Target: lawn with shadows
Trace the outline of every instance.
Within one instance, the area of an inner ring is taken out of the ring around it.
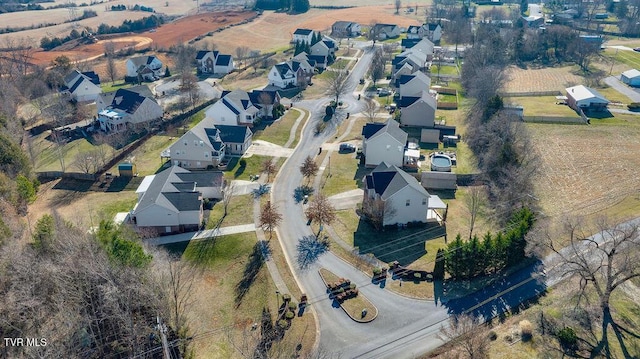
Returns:
[[[262,166],[265,161],[269,159],[273,159],[273,157],[267,156],[253,155],[249,157],[240,158],[236,157],[231,158],[224,173],[225,177],[229,180],[250,180],[250,176],[261,174],[262,170]],[[278,171],[284,162],[285,158],[279,158],[275,163],[276,167],[276,171]]]
[[[351,190],[363,187],[362,178],[372,170],[359,165],[359,159],[355,158],[355,153],[343,152],[333,152],[326,166],[321,183],[322,191],[326,196],[330,196]]]
[[[264,126],[259,126],[262,128],[255,130],[253,139],[266,141],[277,145],[284,146],[288,140],[290,135],[290,131],[295,122],[302,112],[296,109],[289,109],[287,113],[278,120],[271,123],[263,122]],[[302,126],[301,122],[300,126]]]
[[[221,220],[221,227],[240,225],[253,223],[253,195],[246,195],[236,196],[232,197],[227,209],[227,215],[224,217],[224,204],[222,200],[215,203],[212,209],[209,213],[209,217],[206,225],[206,229],[212,229],[216,227]]]

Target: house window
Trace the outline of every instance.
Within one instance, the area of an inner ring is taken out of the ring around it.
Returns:
[[[425,198],[422,199],[422,203],[423,207],[425,205],[427,205],[427,199]]]
[[[187,144],[187,141],[184,141],[184,145],[187,146],[188,142]]]
[[[194,146],[197,146],[198,143],[197,140],[194,140]]]
[[[410,201],[408,198],[406,201],[406,206],[410,206]]]
[[[199,144],[202,148],[203,146],[203,141],[199,141]]]
[[[206,158],[210,157],[209,156],[209,155],[206,151],[204,154],[205,159]]]
[[[177,155],[181,154],[180,153],[180,151],[176,150],[175,153]]]
[[[248,115],[246,115],[246,120],[251,120],[252,118],[252,116]]]

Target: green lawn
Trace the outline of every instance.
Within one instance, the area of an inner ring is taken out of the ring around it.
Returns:
[[[112,220],[117,212],[128,212],[132,210],[137,201],[137,194],[133,191],[123,191],[117,194],[112,194],[113,201],[101,203],[98,210],[98,218],[103,219]]]
[[[345,153],[333,152],[322,176],[322,191],[326,196],[330,196],[361,187],[362,178],[367,171],[362,167],[358,167],[359,159],[354,158],[355,154],[353,152]]]
[[[612,102],[625,104],[626,105],[632,102],[628,97],[622,94],[616,90],[612,88],[606,87],[608,88],[598,88],[597,91],[601,93],[605,98]],[[623,109],[628,109],[625,107],[623,107]]]
[[[627,65],[633,68],[640,68],[640,53],[633,51],[627,51],[611,49],[605,49],[605,55],[609,57],[614,59],[619,62]]]
[[[242,158],[235,157],[230,160],[227,170],[224,171],[225,177],[230,180],[236,179],[241,180],[249,180],[251,176],[259,174],[262,172],[262,165],[265,160],[274,158],[274,157],[254,155],[250,157]],[[276,163],[277,172],[284,162],[285,158],[280,158]]]
[[[169,136],[164,134],[162,135],[157,135],[150,138],[143,144],[132,152],[130,156],[134,158],[134,163],[135,163],[140,176],[150,175],[156,173],[162,166],[164,162],[160,159],[160,153],[178,140],[179,136]],[[117,173],[117,165],[109,170],[113,173]]]
[[[61,166],[58,155],[62,154],[67,172],[83,172],[74,166],[75,157],[80,153],[86,153],[95,149],[95,146],[90,143],[87,139],[82,138],[66,143],[62,144],[58,151],[58,145],[54,142],[47,139],[48,133],[47,131],[33,139],[33,148],[36,155],[36,171],[61,171]],[[111,154],[113,151],[112,147],[106,144],[101,145],[108,154]]]
[[[101,88],[103,93],[109,92],[116,91],[119,89],[123,89],[128,88],[133,86],[133,84],[131,83],[125,83],[124,80],[117,80],[119,81],[111,82],[107,82],[101,83]]]
[[[457,97],[456,95],[444,94],[438,94],[438,101],[441,102],[453,102],[453,103],[457,102]]]
[[[547,116],[570,117],[579,117],[575,111],[565,105],[557,105],[556,100],[554,96],[540,96],[536,97],[507,97],[503,99],[505,103],[520,105],[524,107],[524,116]]]
[[[447,65],[443,64],[441,67],[435,64],[431,66],[430,74],[431,72],[431,77],[436,78],[438,75],[438,69],[440,70],[439,73],[441,75],[459,75],[458,68],[454,65]]]
[[[253,223],[253,204],[254,198],[252,194],[246,194],[248,195],[234,196],[231,200],[228,207],[227,215],[220,226],[225,227]],[[210,212],[206,227],[209,229],[215,228],[219,220],[223,217],[224,211],[224,205],[222,201],[218,201],[214,206]]]
[[[282,118],[263,129],[257,130],[255,131],[253,139],[257,141],[257,139],[269,142],[282,146],[288,141],[290,135],[290,131],[296,120],[302,113],[299,109],[290,109]],[[304,120],[300,125],[299,129],[304,125]],[[309,115],[305,110],[305,116]],[[292,145],[293,148],[295,145]]]

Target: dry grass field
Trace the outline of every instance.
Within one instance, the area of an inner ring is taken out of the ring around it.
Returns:
[[[230,28],[206,38],[196,43],[196,46],[203,46],[207,42],[214,43],[218,49],[224,52],[233,52],[237,46],[246,46],[252,49],[259,49],[263,52],[277,50],[289,46],[293,32],[298,28],[308,28],[327,32],[335,21],[342,20],[349,20],[356,21],[362,24],[369,24],[374,20],[378,22],[394,23],[404,27],[419,23],[418,18],[414,16],[406,17],[403,11],[400,16],[394,14],[394,9],[390,6],[368,6],[363,8],[354,8],[334,10],[312,9],[306,13],[297,15],[290,15],[269,11],[265,11],[262,16],[247,24]]]
[[[509,93],[516,92],[528,92],[564,90],[569,85],[578,84],[582,83],[583,78],[572,73],[574,67],[570,66],[535,69],[522,69],[511,65],[507,72],[508,78],[504,91]]]
[[[616,212],[622,217],[638,215],[638,198],[640,194],[640,175],[636,170],[640,164],[640,159],[637,155],[640,151],[640,117],[636,123],[613,125],[598,124],[598,120],[592,120],[592,126],[567,125],[527,124],[541,161],[538,174],[535,180],[536,192],[544,213],[550,216],[556,216],[564,214],[581,215],[589,215],[597,213],[607,213],[612,207],[621,204],[629,207],[627,213]]]

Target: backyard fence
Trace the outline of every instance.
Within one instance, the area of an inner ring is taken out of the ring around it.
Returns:
[[[44,182],[48,180],[52,180],[60,178],[65,178],[81,180],[90,181],[94,181],[98,177],[93,174],[82,173],[76,172],[48,171],[42,172],[36,172],[36,175],[39,181]]]
[[[543,91],[521,92],[503,92],[499,93],[500,96],[505,97],[526,97],[547,96],[560,96],[563,94],[559,91],[556,90],[552,91]]]
[[[572,117],[550,116],[523,116],[524,122],[535,123],[545,123],[568,124],[587,124],[586,120],[580,117]]]
[[[437,104],[437,109],[454,110],[458,108],[458,103],[456,102],[442,102],[438,101]]]

